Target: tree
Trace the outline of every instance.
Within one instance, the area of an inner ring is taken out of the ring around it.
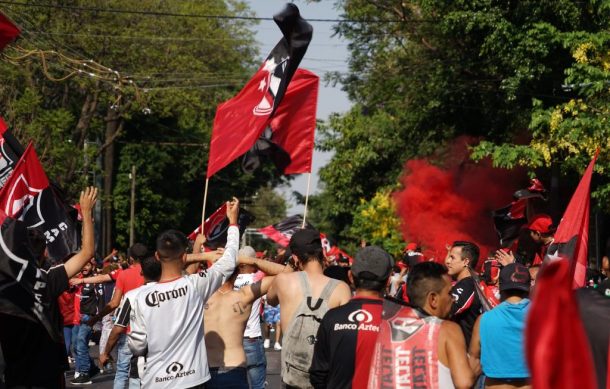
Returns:
[[[372,199],[367,202],[363,200],[354,213],[353,222],[348,233],[352,239],[358,241],[363,239],[369,244],[381,246],[394,256],[399,256],[404,248],[404,244],[400,229],[400,221],[396,212],[396,208],[389,189],[386,189],[376,193]]]
[[[235,19],[147,15],[124,12],[105,12],[100,9],[151,11],[159,13],[201,15],[250,15],[245,2],[216,0],[206,1],[157,2],[150,0],[113,1],[103,2],[103,8],[96,8],[97,1],[60,1],[50,5],[36,2],[8,5],[2,9],[23,28],[22,39],[4,53],[6,61],[0,64],[0,103],[2,114],[17,131],[19,139],[33,138],[48,173],[74,198],[85,183],[101,177],[103,184],[103,251],[109,250],[116,236],[122,244],[128,231],[129,193],[128,173],[132,164],[138,167],[137,235],[149,242],[157,228],[195,226],[200,216],[207,147],[216,106],[236,93],[254,70],[257,51],[251,29],[252,21]],[[242,196],[250,194],[268,181],[273,185],[283,180],[266,168],[252,175],[237,174],[238,164],[232,164],[212,179],[209,203],[214,204],[224,200],[231,194]],[[99,160],[102,170],[94,168]]]
[[[332,116],[323,132],[324,138],[319,146],[322,150],[335,150],[335,155],[320,174],[325,186],[323,216],[340,236],[348,237],[355,210],[363,199],[367,203],[381,188],[395,186],[406,160],[422,155],[440,164],[450,155],[443,151],[452,140],[463,135],[488,141],[486,148],[531,138],[532,110],[546,109],[570,98],[571,93],[560,88],[567,70],[576,62],[561,36],[565,31],[577,34],[599,34],[608,28],[608,9],[603,2],[542,1],[532,2],[499,2],[488,0],[439,1],[355,0],[336,2],[351,22],[337,24],[336,31],[350,41],[349,73],[331,74],[327,80],[341,82],[355,105],[347,114]]]

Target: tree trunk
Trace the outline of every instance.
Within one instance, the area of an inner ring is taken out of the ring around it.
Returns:
[[[114,160],[115,146],[113,141],[109,142],[107,141],[115,139],[122,126],[122,120],[118,111],[109,107],[106,118],[105,141],[105,146],[103,150],[103,174],[104,178],[103,189],[103,202],[102,217],[103,221],[102,238],[102,255],[108,254],[113,246],[113,210],[112,201],[114,166]]]

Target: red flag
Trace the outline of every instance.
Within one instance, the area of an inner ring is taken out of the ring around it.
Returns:
[[[314,145],[314,136],[316,125],[316,117],[319,77],[308,70],[298,69],[290,84],[281,104],[270,123],[273,132],[271,141],[290,155],[290,161],[287,167],[283,167],[283,174],[295,174],[311,172],[312,157]]]
[[[0,134],[4,134],[4,133],[8,128],[8,126],[4,120],[0,116]]]
[[[215,225],[220,224],[226,217],[226,203],[223,203],[217,210],[204,221],[204,231],[208,232],[213,229]],[[188,239],[194,241],[197,235],[201,233],[201,225],[198,226],[192,233],[188,235]]]
[[[49,258],[60,261],[78,249],[78,234],[75,220],[76,216],[71,215],[72,208],[65,204],[59,189],[50,185],[43,168],[38,159],[31,143],[30,143],[15,166],[12,173],[0,191],[0,209],[8,216],[24,221],[28,229],[36,228],[45,234]]]
[[[20,34],[20,30],[0,11],[0,51],[7,45],[13,41]]]
[[[569,260],[571,264],[571,270],[573,274],[573,288],[585,287],[586,281],[587,257],[588,245],[588,236],[590,201],[590,186],[593,170],[597,157],[597,152],[586,170],[568,205],[555,233],[553,242],[547,250],[547,258],[553,259],[564,258]]]
[[[214,121],[209,156],[207,174],[208,178],[234,160],[248,151],[256,142],[268,124],[270,119],[280,105],[287,88],[303,57],[312,38],[313,28],[300,16],[298,8],[293,4],[287,4],[286,8],[280,13],[274,16],[274,20],[283,33],[283,37],[274,48],[256,73],[239,93],[238,95],[218,106]]]
[[[15,167],[11,175],[3,188],[0,192],[0,207],[5,214],[10,217],[15,217],[25,208],[25,212],[34,205],[33,199],[50,185],[43,168],[38,159],[31,143],[27,147],[23,155]]]
[[[586,170],[561,220],[553,242],[548,249],[544,264],[538,276],[526,327],[526,352],[532,376],[532,384],[534,388],[565,389],[578,387],[587,389],[596,387],[592,357],[583,325],[580,319],[573,287],[584,286],[586,269],[590,199],[589,191],[593,170],[597,157],[597,153]]]
[[[570,263],[565,260],[557,260],[545,264],[537,276],[534,294],[529,312],[526,328],[526,352],[532,380],[532,387],[536,389],[596,389],[595,372],[591,353],[583,325],[580,319],[576,299],[571,286],[572,282],[572,275]]]

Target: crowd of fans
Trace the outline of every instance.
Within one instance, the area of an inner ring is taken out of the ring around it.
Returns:
[[[267,384],[265,350],[271,347],[281,352],[281,378],[285,388],[530,388],[530,373],[525,356],[524,330],[537,273],[553,236],[552,220],[546,215],[535,216],[527,227],[538,250],[531,259],[511,250],[497,250],[479,266],[480,248],[472,242],[457,241],[450,244],[444,263],[425,260],[414,243],[407,245],[403,258],[396,260],[381,247],[363,245],[351,262],[346,258],[325,258],[319,232],[312,229],[296,230],[276,261],[259,258],[250,246],[239,248],[238,199],[227,202],[228,233],[225,248],[205,252],[205,238],[200,234],[192,245],[183,233],[172,229],[159,234],[154,251],[139,243],[130,247],[124,259],[114,250],[95,272],[91,210],[96,201],[97,191],[89,187],[80,198],[83,217],[83,249],[66,262],[44,270],[47,278],[45,300],[57,327],[63,329],[63,344],[56,343],[40,325],[20,318],[2,316],[1,346],[4,363],[3,379],[5,387],[42,388],[63,388],[66,383],[64,372],[73,364],[75,374],[69,381],[72,385],[89,385],[96,374],[115,369],[114,388],[264,388]],[[607,379],[610,299],[609,266],[608,257],[588,290],[578,292],[583,319],[590,340],[600,389]],[[89,347],[94,329],[99,329],[99,361],[92,360]],[[44,245],[31,236],[31,244],[44,262]]]

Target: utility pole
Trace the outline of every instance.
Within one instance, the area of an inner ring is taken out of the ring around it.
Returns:
[[[130,228],[129,243],[130,247],[133,246],[135,239],[134,229],[135,219],[135,191],[136,173],[136,169],[135,165],[132,165],[130,176],[131,184],[131,195],[130,218]]]

